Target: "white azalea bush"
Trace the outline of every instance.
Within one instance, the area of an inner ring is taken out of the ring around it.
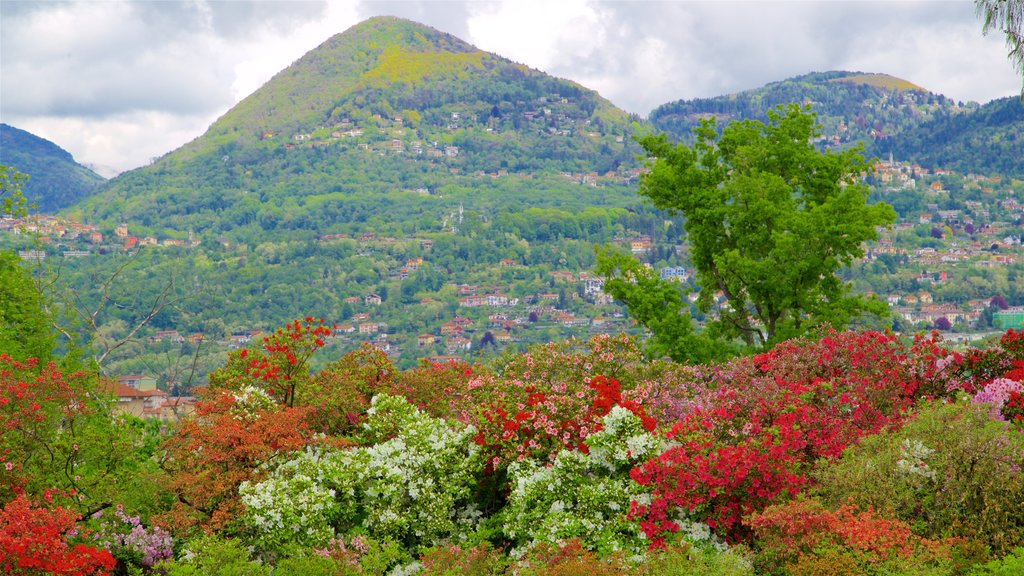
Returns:
[[[586,443],[590,453],[562,450],[551,465],[525,460],[509,464],[509,475],[512,487],[505,512],[504,533],[518,545],[512,555],[521,555],[539,542],[555,543],[561,540],[579,538],[585,546],[603,552],[625,551],[637,555],[643,555],[649,546],[637,522],[626,519],[631,502],[650,503],[649,489],[631,480],[629,472],[634,466],[659,454],[663,446],[659,438],[645,430],[640,419],[629,410],[616,406],[604,417],[601,430],[587,437]]]
[[[473,505],[473,490],[484,465],[483,457],[472,438],[476,431],[471,427],[453,427],[447,422],[424,414],[401,397],[379,394],[373,398],[363,429],[364,438],[372,445],[348,450],[324,452],[310,449],[280,464],[261,482],[243,484],[239,491],[246,508],[245,523],[266,546],[280,546],[290,542],[304,545],[323,546],[336,536],[359,532],[369,533],[374,538],[398,542],[413,551],[418,547],[463,540],[476,529],[480,514]]]
[[[278,465],[266,479],[257,483],[242,482],[239,490],[242,502],[246,506],[245,522],[256,534],[262,545],[271,548],[291,542],[306,546],[325,546],[335,535],[334,526],[351,521],[356,513],[351,497],[355,492],[355,479],[351,474],[328,477],[328,473],[334,469],[336,459],[344,453],[323,453],[314,447],[309,449]]]

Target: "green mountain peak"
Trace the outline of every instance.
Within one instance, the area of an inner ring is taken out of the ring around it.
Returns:
[[[529,194],[543,194],[544,189],[522,179],[545,175],[556,179],[575,174],[591,183],[596,174],[620,173],[620,182],[630,179],[629,171],[638,168],[637,149],[630,136],[636,119],[591,90],[481,50],[449,34],[404,19],[377,16],[332,37],[291,64],[217,120],[204,135],[146,167],[122,175],[105,188],[100,198],[81,207],[84,218],[100,221],[122,220],[140,222],[147,228],[203,231],[213,227],[228,232],[238,226],[251,226],[259,213],[289,213],[289,225],[324,230],[350,227],[352,199],[404,190],[430,190],[455,182],[469,190],[491,183],[487,176],[514,175]],[[237,222],[224,222],[224,212],[242,210]],[[339,206],[336,217],[324,217],[324,205]],[[260,225],[278,226],[267,216]],[[281,205],[298,204],[290,210]]]

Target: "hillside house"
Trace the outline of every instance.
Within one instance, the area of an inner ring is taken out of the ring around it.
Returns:
[[[471,349],[472,345],[471,341],[463,336],[453,335],[446,340],[446,349],[450,352],[463,351],[467,351]]]

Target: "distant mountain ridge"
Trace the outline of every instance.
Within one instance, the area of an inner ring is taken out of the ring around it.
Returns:
[[[23,185],[23,192],[30,203],[35,205],[34,212],[56,212],[74,204],[91,194],[105,179],[88,168],[76,162],[70,153],[52,142],[7,124],[0,124],[0,164],[11,167],[30,177]]]
[[[650,120],[654,127],[676,139],[686,141],[692,138],[692,130],[703,118],[714,117],[722,124],[732,120],[754,119],[766,121],[768,110],[782,104],[801,103],[813,107],[822,127],[822,144],[834,147],[847,147],[863,141],[867,155],[886,157],[891,153],[901,160],[916,162],[931,168],[940,167],[965,172],[996,173],[1019,177],[1024,176],[1024,155],[1018,151],[1024,147],[1024,104],[1013,98],[994,101],[983,105],[959,103],[902,79],[887,75],[842,71],[833,71],[799,76],[735,94],[710,98],[674,101],[660,106],[651,113]]]

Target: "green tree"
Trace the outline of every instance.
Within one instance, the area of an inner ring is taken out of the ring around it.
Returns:
[[[604,291],[627,306],[630,316],[650,332],[646,353],[655,358],[667,356],[678,362],[689,362],[704,363],[725,358],[732,352],[726,343],[714,341],[706,335],[695,333],[689,308],[684,302],[678,284],[661,280],[653,269],[629,255],[598,247],[596,273],[605,278]]]
[[[882,303],[852,295],[835,272],[863,255],[862,242],[878,238],[876,227],[892,224],[896,214],[888,204],[867,205],[869,189],[860,179],[869,167],[858,148],[837,153],[817,150],[812,142],[819,133],[815,113],[792,104],[769,112],[769,124],[751,120],[729,123],[718,137],[714,120],[706,120],[695,130],[696,141],[693,146],[671,144],[665,135],[642,137],[639,142],[652,160],[638,190],[659,208],[684,215],[700,292],[697,305],[701,312],[711,312],[719,293],[726,299],[709,325],[713,335],[729,339],[738,337],[748,344],[767,347],[780,340],[798,335],[817,324],[844,326],[864,312],[885,313]]]
[[[56,344],[56,338],[48,316],[44,311],[43,299],[28,271],[23,268],[17,256],[10,252],[0,252],[0,353],[4,353],[19,361],[28,358],[36,358],[43,362],[50,361]]]
[[[23,268],[16,254],[10,251],[0,252],[0,353],[5,353],[19,361],[33,356],[43,362],[50,360],[56,344],[56,340],[48,318],[44,312],[43,300],[28,271]],[[27,176],[0,164],[0,215],[26,216],[25,199],[21,190],[21,183],[27,180]]]
[[[28,179],[28,176],[20,173],[9,167],[4,165],[0,165],[0,215],[12,215],[16,217],[24,217],[27,213],[26,200],[21,189],[22,183]]]

